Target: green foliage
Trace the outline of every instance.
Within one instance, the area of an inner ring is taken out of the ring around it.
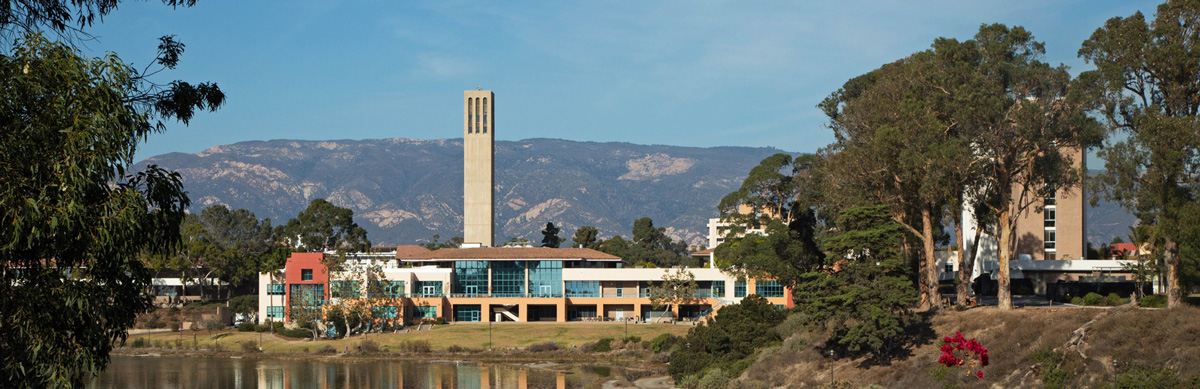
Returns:
[[[289,329],[287,328],[279,328],[275,330],[276,334],[286,337],[293,338],[301,338],[299,339],[309,338],[313,337],[313,332],[310,330],[302,328]]]
[[[850,209],[842,212],[836,224],[841,232],[828,240],[826,246],[831,255],[827,267],[804,274],[794,292],[798,311],[805,315],[811,326],[826,328],[830,335],[828,346],[840,348],[851,354],[871,354],[875,357],[885,357],[904,345],[900,340],[913,317],[909,309],[918,301],[917,291],[904,273],[904,266],[899,248],[903,234],[903,228],[891,220],[883,206]]]
[[[241,351],[249,353],[254,353],[261,352],[257,344],[253,341],[245,341],[240,343]]]
[[[114,342],[122,343],[138,314],[151,308],[151,297],[146,293],[151,273],[136,257],[144,252],[162,256],[178,239],[178,226],[189,203],[179,175],[152,165],[137,173],[128,172],[139,141],[164,127],[155,119],[187,119],[197,109],[214,109],[224,100],[217,90],[210,100],[193,100],[168,88],[158,89],[139,72],[111,53],[101,58],[85,58],[63,43],[52,43],[36,33],[22,34],[28,26],[10,24],[32,11],[20,8],[0,19],[0,36],[21,38],[4,46],[0,61],[0,130],[0,225],[0,283],[0,293],[6,301],[0,307],[5,329],[0,331],[0,386],[27,387],[81,386],[85,378],[105,367]],[[173,106],[161,105],[171,99]]]
[[[1087,305],[1101,305],[1104,301],[1104,297],[1101,295],[1093,292],[1089,292],[1088,294],[1083,297],[1084,303]]]
[[[1097,68],[1079,75],[1078,83],[1089,99],[1090,108],[1101,117],[1114,136],[1097,154],[1105,160],[1106,172],[1097,177],[1098,190],[1136,215],[1142,225],[1154,226],[1161,239],[1169,306],[1174,307],[1182,304],[1181,274],[1188,273],[1180,267],[1190,263],[1180,261],[1181,243],[1195,225],[1185,221],[1188,208],[1196,207],[1200,177],[1195,174],[1200,168],[1200,132],[1195,124],[1200,110],[1200,100],[1194,98],[1200,90],[1196,75],[1200,73],[1200,50],[1194,43],[1200,38],[1200,32],[1193,26],[1200,21],[1200,3],[1183,0],[1170,0],[1158,7],[1154,20],[1148,21],[1139,11],[1126,18],[1117,17],[1109,20],[1084,43],[1077,54]]]
[[[599,231],[594,226],[581,226],[574,234],[572,240],[575,247],[580,247],[585,248],[596,249],[600,246],[597,244]]]
[[[680,267],[673,273],[665,269],[662,278],[662,282],[651,285],[649,289],[650,300],[653,308],[656,310],[664,306],[668,307],[685,302],[692,299],[698,287],[694,276],[691,272]]]
[[[558,235],[561,230],[552,223],[548,222],[545,228],[541,231],[543,235],[542,243],[541,247],[559,248],[562,239]]]
[[[1153,308],[1162,308],[1166,307],[1167,303],[1167,299],[1165,295],[1152,295],[1144,297],[1140,302],[1141,307]]]
[[[371,247],[366,230],[359,226],[353,221],[353,211],[346,208],[339,207],[323,199],[319,198],[312,200],[307,208],[285,224],[276,228],[275,232],[278,237],[293,246],[306,251],[315,252],[331,250],[365,251]]]
[[[1032,354],[1030,358],[1036,365],[1036,370],[1040,379],[1046,388],[1051,389],[1064,388],[1071,377],[1069,373],[1063,368],[1059,366],[1062,362],[1063,356],[1054,351],[1052,347],[1047,347]]]
[[[683,241],[675,242],[669,237],[665,235],[665,228],[653,226],[653,221],[647,216],[634,221],[633,231],[634,241],[627,241],[619,235],[594,243],[597,250],[620,257],[631,262],[648,262],[653,264],[657,267],[694,266],[696,261],[688,256],[687,244]]]
[[[1080,306],[1089,305],[1085,302],[1084,298],[1076,296],[1071,298],[1070,301],[1071,304]]]
[[[540,343],[536,343],[532,344],[527,347],[527,351],[536,352],[554,351],[560,348],[556,343],[552,342],[544,342]]]
[[[358,347],[358,351],[363,354],[376,354],[382,351],[380,347],[376,342],[369,340],[363,340]]]
[[[421,245],[432,251],[445,248],[456,248],[460,247],[463,242],[463,237],[454,237],[446,241],[439,241],[441,235],[434,234],[431,241]]]
[[[796,285],[804,275],[821,266],[825,260],[825,256],[816,243],[815,234],[817,226],[814,211],[800,212],[796,219],[786,226],[779,220],[767,220],[766,235],[751,234],[740,237],[728,238],[725,243],[717,247],[715,254],[719,261],[718,265],[724,271],[741,276],[747,276],[762,279],[774,279],[788,287]]]
[[[669,373],[679,382],[686,376],[696,375],[711,366],[722,368],[732,376],[736,376],[753,361],[752,357],[757,348],[769,346],[782,340],[774,328],[786,317],[784,311],[778,309],[765,299],[757,295],[750,295],[737,304],[723,306],[713,320],[699,325],[690,330],[687,336],[681,340],[682,346],[676,346],[670,357]]]
[[[406,340],[399,343],[397,347],[401,352],[412,353],[427,353],[431,351],[431,346],[429,342],[424,340]]]
[[[258,295],[254,294],[252,295],[248,295],[238,296],[230,299],[229,304],[230,312],[234,314],[251,314],[256,312],[258,308]]]
[[[251,321],[247,321],[240,324],[236,327],[239,332],[252,332],[257,330],[258,325]]]
[[[715,368],[707,371],[698,382],[695,387],[698,389],[725,389],[733,377],[731,377],[720,368]]]
[[[665,333],[656,337],[650,341],[650,350],[656,353],[667,351],[669,351],[678,343],[681,338],[675,335],[667,333]]]
[[[595,352],[607,352],[612,350],[611,343],[614,339],[605,337],[598,340],[595,344],[591,349]]]
[[[1135,365],[1113,377],[1111,382],[1106,386],[1115,389],[1156,388],[1161,388],[1166,389],[1191,387],[1193,386],[1185,386],[1170,368],[1163,367],[1159,368],[1153,368],[1140,365]]]

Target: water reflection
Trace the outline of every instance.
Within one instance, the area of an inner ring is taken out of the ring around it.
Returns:
[[[113,356],[109,368],[90,382],[88,388],[296,388],[373,388],[377,387],[400,388],[563,388],[582,387],[594,381],[608,379],[597,374],[595,368],[576,368],[566,373],[544,370],[472,363],[401,361],[396,360],[354,361],[343,362],[181,357],[141,357]]]

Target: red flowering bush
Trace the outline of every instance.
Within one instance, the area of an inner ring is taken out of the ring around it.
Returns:
[[[987,349],[974,339],[966,340],[959,331],[954,337],[945,336],[941,347],[942,355],[937,362],[948,367],[963,366],[967,369],[967,375],[973,375],[978,379],[982,379],[984,374],[981,368],[989,365],[989,359]]]

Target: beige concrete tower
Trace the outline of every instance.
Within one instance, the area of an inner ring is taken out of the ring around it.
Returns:
[[[494,184],[494,94],[489,90],[464,91],[464,243],[474,243],[489,247],[493,246],[494,206],[493,200]]]

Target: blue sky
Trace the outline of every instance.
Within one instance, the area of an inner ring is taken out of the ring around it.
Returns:
[[[173,123],[165,133],[151,136],[138,152],[136,160],[168,152],[194,153],[213,146],[251,140],[290,139],[461,138],[461,91],[478,87],[496,92],[497,139],[514,140],[540,137],[587,141],[694,146],[770,146],[793,152],[812,152],[834,140],[816,104],[848,79],[928,47],[936,37],[970,38],[983,22],[1025,26],[1047,45],[1046,62],[1067,64],[1075,73],[1089,67],[1075,56],[1081,42],[1107,19],[1139,11],[1151,16],[1158,2],[1140,1],[759,1],[745,2],[676,1],[500,2],[470,1],[308,1],[284,2],[202,0],[193,8],[172,9],[156,1],[126,3],[90,30],[100,41],[85,43],[91,51],[113,51],[140,68],[153,58],[158,36],[174,34],[188,46],[180,67],[159,80],[216,81],[228,96],[227,105],[215,113],[197,114],[189,126]]]

